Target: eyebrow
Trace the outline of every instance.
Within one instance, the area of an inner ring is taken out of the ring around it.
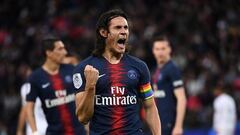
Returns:
[[[120,28],[123,27],[125,28],[128,28],[128,25],[116,25],[112,27]]]

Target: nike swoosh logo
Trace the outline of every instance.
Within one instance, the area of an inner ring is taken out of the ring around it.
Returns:
[[[98,79],[99,78],[100,78],[106,75],[105,74],[99,75]]]
[[[48,83],[42,85],[42,88],[46,88],[50,85],[49,81]]]

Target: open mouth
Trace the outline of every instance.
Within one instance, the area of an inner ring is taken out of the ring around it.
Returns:
[[[122,49],[126,48],[125,47],[126,41],[128,41],[124,38],[119,38],[121,39],[118,39],[117,43],[118,47],[120,47]]]
[[[117,42],[120,44],[125,44],[126,40],[127,39],[119,39]]]

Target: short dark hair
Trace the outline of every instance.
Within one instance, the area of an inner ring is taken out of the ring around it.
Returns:
[[[105,49],[106,43],[105,45],[105,40],[106,38],[102,36],[101,35],[99,32],[101,29],[109,30],[109,22],[113,19],[120,16],[126,19],[127,21],[128,19],[127,15],[121,10],[119,9],[114,9],[103,13],[99,18],[97,22],[96,29],[96,41],[95,48],[92,54],[94,56],[98,56],[98,57],[102,55]]]
[[[153,43],[157,41],[169,41],[168,36],[166,35],[158,35],[154,37],[152,41]]]
[[[55,49],[54,43],[58,41],[61,41],[60,38],[52,36],[51,37],[47,37],[42,40],[42,48],[41,46],[42,50],[42,53],[45,58],[46,58],[46,51],[48,50],[53,51],[54,47]]]
[[[152,41],[152,48],[154,43],[154,42],[161,41],[167,41],[168,42],[170,47],[171,47],[170,41],[167,35],[161,34],[162,35],[158,35],[154,36],[153,40]]]

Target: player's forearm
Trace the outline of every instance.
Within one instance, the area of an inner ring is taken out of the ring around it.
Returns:
[[[177,99],[177,111],[176,118],[175,127],[183,128],[181,127],[183,127],[183,123],[185,114],[186,106],[186,98],[184,97],[179,97],[181,98]]]
[[[94,111],[94,103],[95,91],[95,87],[86,87],[85,91],[84,92],[83,94],[82,92],[82,96],[76,97],[76,102],[77,100],[76,107],[77,105],[76,109],[76,113],[78,118],[81,123],[86,124],[88,123],[92,116]]]
[[[157,114],[154,110],[154,112],[146,112],[146,121],[149,126],[151,130],[153,135],[161,135],[161,125],[158,113]]]
[[[26,120],[26,111],[24,107],[22,107],[20,112],[19,117],[17,129],[17,135],[23,134],[25,122]]]
[[[161,125],[159,115],[156,107],[154,101],[153,102],[153,103],[144,107],[145,109],[146,117],[146,121],[148,125],[151,130],[153,135],[161,135]],[[151,102],[150,100],[149,102]]]
[[[32,129],[32,133],[33,132],[37,131],[35,120],[34,111],[34,103],[30,102],[31,103],[27,102],[26,108],[27,116],[27,120],[29,124],[31,129]]]

